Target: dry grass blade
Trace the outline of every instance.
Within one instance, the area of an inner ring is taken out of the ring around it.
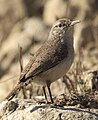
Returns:
[[[17,76],[14,76],[4,80],[1,80],[0,83],[1,84],[8,81],[14,79],[12,78],[16,78],[20,75],[15,75]]]
[[[68,75],[65,75],[64,78],[69,79],[67,80],[71,83],[70,84],[68,88],[69,90],[69,88],[73,90],[74,91],[75,91],[74,84],[73,82]],[[71,84],[71,88],[70,86]]]
[[[23,63],[22,52],[22,48],[18,43],[19,53],[19,57],[20,69],[21,73],[23,69]],[[26,99],[27,98],[25,92],[26,94],[26,89],[25,88],[26,87],[22,88],[22,91],[24,99]]]
[[[19,53],[19,57],[20,69],[21,73],[23,69],[23,65],[22,52],[22,48],[18,43]]]

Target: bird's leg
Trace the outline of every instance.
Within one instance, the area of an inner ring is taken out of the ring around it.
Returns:
[[[43,90],[46,101],[46,103],[49,103],[47,97],[45,89],[45,86],[43,86]]]
[[[47,81],[46,84],[49,92],[50,100],[51,98],[51,103],[54,103],[51,92],[50,87],[50,81]]]

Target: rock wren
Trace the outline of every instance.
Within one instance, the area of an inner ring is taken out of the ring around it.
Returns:
[[[49,92],[51,103],[53,103],[53,101],[50,89],[50,84],[56,80],[64,76],[71,66],[73,62],[74,56],[73,39],[73,35],[72,26],[80,22],[79,20],[74,21],[70,21],[72,20],[66,18],[62,18],[62,19],[57,20],[53,25],[52,27],[48,38],[43,45],[42,45],[31,59],[22,72],[20,76],[19,81],[15,88],[12,91],[5,99],[10,100],[16,95],[17,91],[18,91],[25,85],[29,84],[30,82],[34,82],[38,84],[43,86],[43,88],[46,100],[47,102],[47,96],[45,90],[46,85],[47,87]]]

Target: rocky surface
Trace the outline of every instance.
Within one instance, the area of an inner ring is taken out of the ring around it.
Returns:
[[[47,106],[45,103],[41,103],[41,104],[37,102],[33,99],[34,100],[27,99],[29,100],[15,99],[14,100],[7,102],[9,101],[6,101],[0,102],[0,119],[3,120],[32,120],[30,119],[35,120],[98,120],[98,109],[82,109],[75,106],[67,106],[59,107],[61,106],[51,105],[47,104]]]

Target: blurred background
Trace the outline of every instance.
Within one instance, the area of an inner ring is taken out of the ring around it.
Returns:
[[[82,1],[76,0],[8,0],[0,0],[0,99],[3,99],[14,87],[18,80],[21,70],[20,71],[19,58],[19,49],[18,45],[20,45],[22,48],[23,67],[27,64],[30,58],[41,45],[47,39],[50,29],[52,25],[56,20],[56,18],[60,18],[67,17],[73,20],[77,19],[81,20],[81,23],[75,26],[74,31],[74,38],[75,56],[75,60],[73,65],[67,75],[51,85],[51,87],[53,95],[58,95],[64,93],[69,93],[73,91],[83,92],[87,90],[91,90],[93,88],[93,84],[95,72],[88,72],[87,74],[87,71],[95,71],[98,69],[98,0],[80,0]],[[32,83],[25,88],[25,97],[30,98],[35,95],[42,95],[43,93],[41,87],[37,86],[36,84]],[[23,92],[19,92],[20,96],[24,98]],[[98,76],[96,78],[97,78],[94,84],[98,84],[97,83]],[[96,75],[98,75],[97,72],[96,73]]]

